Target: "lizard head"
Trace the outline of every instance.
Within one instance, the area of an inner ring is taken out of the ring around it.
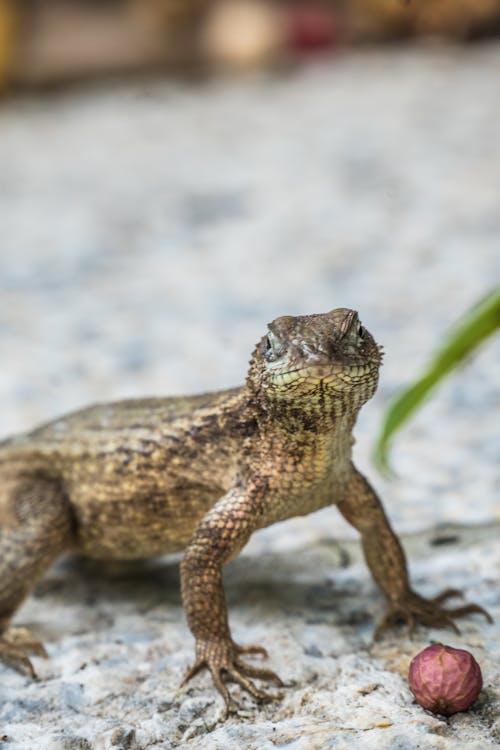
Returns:
[[[339,307],[327,313],[302,316],[285,316],[278,318],[269,324],[267,333],[257,345],[252,357],[248,382],[249,386],[264,396],[269,401],[293,401],[298,405],[305,397],[309,403],[315,396],[323,401],[329,397],[338,400],[349,400],[352,406],[359,406],[371,397],[376,389],[382,356],[381,349],[360,322],[356,311]]]

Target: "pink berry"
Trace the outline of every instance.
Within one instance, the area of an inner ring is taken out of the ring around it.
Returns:
[[[482,676],[480,668],[473,656],[467,651],[438,643],[425,648],[412,659],[409,670],[409,684],[417,702],[424,708],[436,714],[448,716],[454,713],[467,710],[476,699],[482,687]]]

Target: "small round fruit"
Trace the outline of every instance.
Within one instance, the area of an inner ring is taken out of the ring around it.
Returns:
[[[417,702],[424,708],[436,714],[448,716],[458,712],[467,710],[476,699],[482,687],[482,675],[478,663],[468,651],[437,643],[426,648],[415,656],[411,661],[408,677],[410,688]]]

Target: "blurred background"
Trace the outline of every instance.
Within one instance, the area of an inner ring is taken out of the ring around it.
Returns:
[[[337,0],[123,0],[0,0],[0,80],[4,86],[43,86],[93,76],[151,71],[174,71],[180,74],[203,75],[212,67],[242,68],[291,64],[303,55],[334,51],[344,47],[396,41],[413,37],[432,37],[462,41],[495,35],[500,29],[500,0]]]
[[[388,398],[417,375],[452,323],[497,281],[500,262],[500,42],[500,0],[281,0],[0,0],[0,437],[91,402],[148,394],[172,394],[217,389],[242,383],[252,347],[275,316],[325,311],[338,306],[354,307],[387,352],[379,393],[361,417],[356,452],[361,468],[373,475],[369,456]],[[394,464],[402,480],[383,489],[400,529],[443,520],[486,521],[500,514],[493,497],[499,437],[495,418],[500,372],[498,343],[492,342],[428,404],[396,446]]]

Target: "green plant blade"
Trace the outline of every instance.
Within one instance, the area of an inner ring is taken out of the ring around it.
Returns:
[[[374,452],[374,461],[381,473],[388,475],[393,473],[390,466],[388,456],[390,445],[394,435],[408,420],[412,414],[433,389],[486,339],[500,327],[500,287],[493,290],[469,310],[449,334],[443,348],[437,352],[422,376],[396,397],[388,407]]]

